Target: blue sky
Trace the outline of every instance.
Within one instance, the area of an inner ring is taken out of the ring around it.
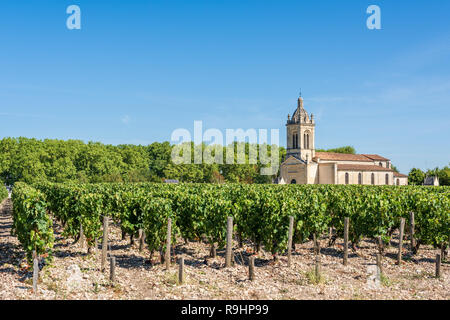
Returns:
[[[118,144],[126,143],[145,144],[170,140],[172,131],[178,128],[193,130],[193,120],[202,120],[204,128],[280,129],[280,143],[285,146],[285,122],[288,114],[294,111],[301,87],[307,111],[314,113],[316,120],[316,148],[327,148],[353,144],[359,153],[375,153],[389,158],[405,174],[414,166],[424,169],[449,164],[450,157],[450,0],[418,1],[391,0],[387,1],[281,1],[217,1],[72,0],[0,1],[0,136],[72,139]],[[66,8],[73,4],[79,5],[82,13],[82,30],[68,30]],[[366,8],[372,4],[380,5],[382,30],[368,30]]]

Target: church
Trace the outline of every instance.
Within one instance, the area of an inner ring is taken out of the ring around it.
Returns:
[[[286,125],[287,131],[287,150],[285,160],[281,163],[280,176],[277,182],[280,184],[350,184],[373,185],[408,185],[408,176],[396,172],[392,169],[391,160],[376,154],[346,154],[323,152],[315,152],[315,122],[313,114],[309,115],[303,105],[303,98],[299,96],[297,107],[291,118],[289,114]]]

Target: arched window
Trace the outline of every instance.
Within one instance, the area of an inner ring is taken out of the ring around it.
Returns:
[[[362,173],[359,173],[358,176],[358,184],[360,184],[361,186],[362,182]]]
[[[310,138],[308,133],[307,135],[307,141],[306,139],[307,143],[307,149],[310,149]]]
[[[373,172],[371,175],[371,184],[374,185],[375,183],[375,176]]]
[[[387,173],[385,176],[385,184],[388,185],[389,183],[389,176]]]
[[[349,173],[345,173],[345,184],[349,184]]]
[[[307,149],[307,136],[308,135],[304,134],[304,149]]]
[[[296,184],[296,180],[294,178],[292,181],[291,179],[291,184]]]
[[[297,150],[299,145],[298,140],[298,134],[296,134],[296,140],[295,147]]]

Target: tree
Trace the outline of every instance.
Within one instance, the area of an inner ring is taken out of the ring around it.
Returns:
[[[316,149],[317,152],[330,152],[335,153],[352,154],[356,154],[356,151],[354,147],[350,146],[342,146],[344,147],[340,147],[331,149],[324,150],[326,149]]]
[[[414,169],[411,169],[408,175],[408,183],[411,185],[422,185],[424,181],[425,177],[425,173],[421,170],[417,168],[412,168]]]

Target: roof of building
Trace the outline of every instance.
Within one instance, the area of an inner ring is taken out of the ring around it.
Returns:
[[[357,161],[368,162],[372,162],[374,161],[365,156],[360,154],[345,154],[341,153],[323,152],[316,152],[314,157],[313,160],[316,161],[320,158],[322,160],[344,161]]]
[[[408,175],[403,174],[396,172],[394,172],[394,177],[404,177],[408,178]]]
[[[435,181],[437,186],[438,184],[439,186],[439,180],[437,176],[426,176],[426,178],[424,180],[424,185],[435,185]]]
[[[370,165],[350,164],[338,164],[337,166],[337,170],[342,171],[377,171],[392,172],[393,170],[389,168],[382,167],[377,165]]]
[[[164,182],[167,183],[179,183],[179,180],[171,179],[165,179]]]
[[[385,158],[376,154],[361,154],[364,156],[372,160],[379,161],[390,161],[390,159]]]

